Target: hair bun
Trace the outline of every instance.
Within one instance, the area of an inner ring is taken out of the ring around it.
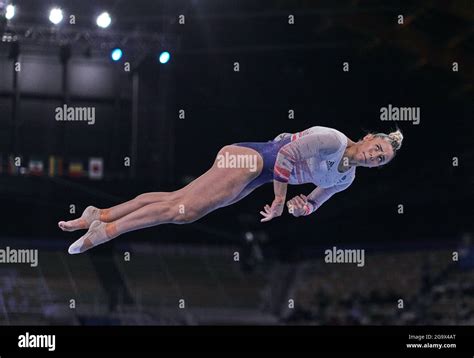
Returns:
[[[396,130],[398,131],[392,132],[387,136],[394,142],[394,149],[398,150],[401,147],[403,139],[403,135],[399,129]]]

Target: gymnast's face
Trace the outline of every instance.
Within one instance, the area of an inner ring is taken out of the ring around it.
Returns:
[[[356,151],[353,158],[357,165],[367,167],[375,167],[383,165],[389,162],[393,158],[394,154],[393,149],[391,145],[388,141],[384,139],[379,137],[375,137],[371,134],[368,134],[360,141],[356,147]]]

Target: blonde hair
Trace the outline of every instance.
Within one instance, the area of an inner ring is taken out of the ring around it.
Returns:
[[[394,153],[394,154],[401,148],[403,139],[404,137],[401,131],[397,127],[397,130],[388,134],[388,135],[384,133],[380,133],[374,134],[374,137],[384,138],[386,140],[390,143],[393,149]]]

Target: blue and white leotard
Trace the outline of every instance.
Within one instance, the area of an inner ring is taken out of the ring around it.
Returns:
[[[349,187],[355,178],[355,166],[342,173],[338,171],[339,164],[343,157],[348,140],[344,134],[334,129],[320,126],[315,126],[301,132],[295,133],[283,133],[277,136],[273,141],[265,142],[251,142],[235,143],[235,145],[251,148],[257,151],[262,156],[264,164],[261,174],[246,187],[252,189],[274,180],[290,184],[314,183],[317,187],[308,197],[309,206],[306,214],[312,213],[333,195]]]

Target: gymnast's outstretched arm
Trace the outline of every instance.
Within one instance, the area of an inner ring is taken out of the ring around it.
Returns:
[[[302,194],[293,198],[287,202],[287,206],[289,213],[296,217],[309,215],[316,211],[320,207],[336,193],[340,192],[348,188],[351,183],[344,183],[346,184],[337,185],[327,188],[316,187],[308,196]]]

